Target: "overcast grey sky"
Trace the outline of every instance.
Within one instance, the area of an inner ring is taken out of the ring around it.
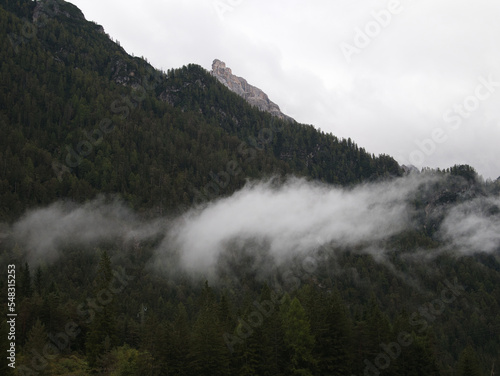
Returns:
[[[155,67],[165,69],[180,67],[189,63],[197,63],[210,71],[213,58],[221,59],[237,75],[265,91],[283,112],[303,123],[309,124],[340,137],[350,137],[369,152],[391,154],[401,163],[444,168],[459,163],[470,163],[486,178],[500,177],[499,147],[500,130],[500,2],[496,0],[388,0],[315,0],[311,1],[243,0],[141,0],[72,0],[84,13],[87,19],[101,24],[114,40],[118,40],[127,52],[146,57]]]

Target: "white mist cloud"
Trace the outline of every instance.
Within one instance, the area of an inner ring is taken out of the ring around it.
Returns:
[[[500,250],[500,198],[488,197],[490,198],[479,198],[459,205],[452,208],[445,218],[441,227],[441,234],[444,240],[450,242],[454,251],[458,251],[462,254],[470,254],[482,252],[492,253]]]
[[[81,247],[95,246],[100,243],[118,240],[122,241],[139,240],[151,237],[158,233],[160,228],[158,221],[146,223],[140,221],[132,211],[119,201],[106,202],[102,197],[93,201],[80,206],[59,202],[42,209],[36,209],[25,214],[12,228],[13,237],[26,251],[28,259],[36,263],[42,260],[50,262],[56,259],[59,255],[61,248],[70,245]]]
[[[326,243],[333,243],[341,247],[360,246],[369,250],[373,243],[383,240],[411,226],[411,209],[409,205],[409,198],[426,178],[409,177],[382,183],[361,185],[349,190],[300,179],[294,179],[276,187],[270,182],[250,184],[230,197],[219,200],[202,209],[192,210],[182,217],[170,231],[158,253],[160,257],[163,252],[168,254],[172,249],[176,250],[183,267],[189,270],[204,270],[211,269],[232,242],[239,241],[254,240],[268,245],[270,255],[275,259],[280,260],[310,251]]]
[[[412,201],[420,190],[435,189],[441,177],[428,174],[417,174],[384,182],[365,184],[349,189],[293,178],[281,184],[273,180],[250,183],[232,196],[214,201],[203,207],[193,208],[175,219],[158,218],[151,220],[143,220],[119,200],[110,201],[102,198],[80,205],[58,202],[44,208],[29,211],[11,227],[1,229],[0,243],[11,239],[19,244],[31,263],[56,261],[65,247],[76,247],[89,250],[100,245],[126,245],[132,242],[153,239],[160,242],[151,261],[152,265],[167,267],[169,273],[185,271],[210,275],[221,268],[228,271],[235,265],[248,264],[247,268],[262,273],[289,260],[315,254],[324,244],[329,249],[348,249],[372,255],[378,262],[386,264],[389,250],[384,248],[384,241],[393,235],[418,226]],[[500,250],[500,197],[482,197],[448,207],[438,233],[444,245],[435,254],[447,249],[463,256],[480,252],[494,252]]]

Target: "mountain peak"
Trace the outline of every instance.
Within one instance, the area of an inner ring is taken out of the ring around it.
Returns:
[[[231,75],[232,73],[231,69],[226,67],[226,64],[220,60],[216,59],[215,59],[212,64],[212,74],[217,75],[215,76],[219,75],[223,76],[223,75],[227,74]]]
[[[295,120],[288,116],[282,113],[278,105],[271,101],[267,95],[260,89],[251,85],[243,78],[233,75],[231,69],[227,67],[225,63],[218,58],[213,61],[211,74],[217,78],[219,82],[220,82],[234,92],[245,99],[248,103],[281,119],[287,120],[295,122]]]

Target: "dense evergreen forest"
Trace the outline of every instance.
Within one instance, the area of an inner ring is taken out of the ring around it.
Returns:
[[[161,238],[132,242],[104,242],[96,246],[62,245],[58,258],[34,260],[25,245],[13,236],[18,222],[30,211],[59,202],[81,205],[97,199],[112,200],[118,198],[141,220],[175,217],[189,208],[231,196],[252,179],[285,179],[291,175],[349,190],[358,185],[402,179],[405,172],[391,156],[370,154],[352,141],[316,130],[313,126],[283,121],[257,110],[222,85],[202,67],[192,64],[165,72],[154,69],[145,59],[131,56],[97,24],[87,21],[77,7],[61,0],[0,0],[0,266],[5,277],[0,280],[3,318],[8,316],[7,265],[16,265],[16,369],[2,361],[0,374],[34,375],[489,375],[494,361],[500,362],[500,245],[491,253],[472,253],[459,256],[445,245],[438,232],[444,217],[454,205],[485,197],[494,197],[484,205],[490,219],[498,224],[500,183],[482,180],[471,166],[455,166],[443,171],[422,170],[421,174],[439,178],[412,198],[416,225],[383,241],[386,259],[330,243],[320,245],[313,255],[314,267],[304,263],[304,258],[291,258],[263,276],[251,268],[253,255],[248,252],[215,275],[193,275],[150,265]],[[1,350],[9,350],[9,324],[4,318],[0,327]]]

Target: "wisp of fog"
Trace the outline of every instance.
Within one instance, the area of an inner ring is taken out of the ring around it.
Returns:
[[[450,244],[452,250],[457,251],[461,254],[471,254],[481,252],[491,253],[500,250],[500,198],[496,197],[481,197],[455,206],[449,211],[441,226],[441,234],[444,240]]]
[[[291,256],[307,252],[325,243],[334,243],[340,246],[356,246],[362,244],[370,244],[387,238],[411,225],[411,211],[407,201],[419,185],[416,178],[397,179],[383,183],[360,185],[351,189],[343,189],[324,184],[294,178],[276,186],[270,181],[250,184],[229,197],[218,200],[201,209],[193,209],[181,217],[170,230],[156,255],[168,254],[168,250],[177,249],[181,264],[185,268],[195,270],[211,269],[233,240],[255,240],[269,244],[269,253],[278,262]]]
[[[267,258],[278,264],[296,256],[304,255],[326,244],[334,245],[336,249],[348,248],[363,252],[382,255],[386,252],[380,244],[397,233],[416,226],[411,202],[419,188],[440,178],[432,175],[416,174],[383,182],[362,184],[348,189],[292,177],[283,183],[277,183],[274,179],[250,183],[229,197],[220,198],[205,205],[191,208],[177,218],[143,220],[119,200],[110,201],[102,198],[80,205],[58,202],[44,208],[29,211],[9,229],[10,236],[25,252],[30,262],[55,261],[64,247],[71,246],[93,249],[101,243],[121,244],[155,238],[158,245],[150,264],[163,265],[195,273],[213,271],[223,256],[236,244],[252,244],[257,253],[259,245],[265,244]],[[500,207],[500,199],[491,197],[468,201],[452,206],[446,213],[439,232],[441,238],[451,245],[450,249],[466,254],[477,252],[492,252],[500,248],[500,217],[494,209]]]
[[[50,263],[60,256],[61,249],[67,246],[71,246],[87,248],[98,245],[104,242],[118,241],[122,242],[145,239],[153,236],[163,230],[160,225],[160,221],[143,222],[128,208],[120,201],[115,199],[110,202],[102,196],[90,202],[82,205],[77,205],[65,202],[57,202],[45,208],[29,211],[17,222],[13,225],[12,230],[14,240],[23,247],[29,261],[36,264],[42,261]]]

